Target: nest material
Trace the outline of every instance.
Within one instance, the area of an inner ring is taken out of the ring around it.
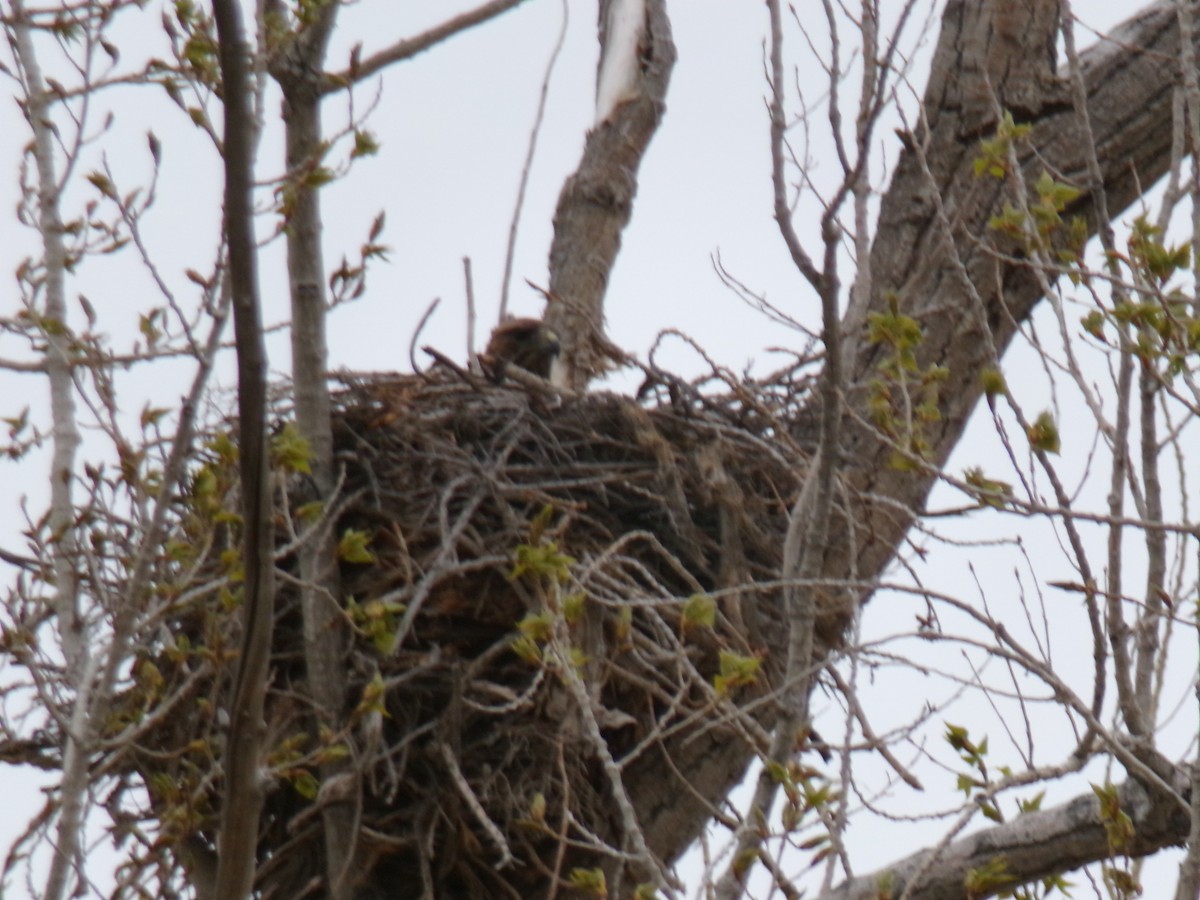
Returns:
[[[688,776],[660,758],[699,734],[743,741],[747,761],[763,735],[720,705],[762,696],[778,676],[785,630],[777,581],[786,515],[804,472],[804,455],[781,425],[798,405],[794,386],[709,397],[676,383],[653,408],[609,393],[566,397],[448,375],[357,380],[336,395],[334,424],[337,459],[342,472],[337,528],[368,534],[373,562],[343,563],[343,594],[352,598],[348,738],[362,783],[359,896],[382,896],[402,884],[407,897],[538,897],[577,866],[605,868],[613,897],[648,875],[635,861],[628,867],[626,823],[613,801],[612,764],[621,767],[629,784],[662,782],[667,793],[689,794]],[[280,897],[300,896],[323,876],[320,815],[292,785],[283,783],[266,798],[263,893]],[[303,658],[294,583],[281,583],[268,733],[277,748],[305,733]],[[714,687],[723,651],[764,661],[762,678],[723,694]],[[359,702],[373,678],[385,684],[384,713]],[[708,784],[686,802],[712,802],[726,786]],[[661,800],[646,789],[633,798],[639,813]],[[176,722],[173,742],[183,747],[190,722]],[[514,578],[517,559],[535,560]]]

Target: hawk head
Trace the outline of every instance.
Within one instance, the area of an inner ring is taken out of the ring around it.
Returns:
[[[495,380],[500,381],[509,365],[514,365],[542,378],[549,378],[552,362],[561,350],[558,336],[539,319],[527,318],[513,318],[502,323],[493,330],[485,352],[485,360],[490,367]]]

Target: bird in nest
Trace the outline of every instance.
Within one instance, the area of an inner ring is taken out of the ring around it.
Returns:
[[[549,378],[553,361],[560,351],[561,347],[557,334],[539,319],[529,318],[514,318],[503,322],[494,329],[487,345],[483,358],[496,382],[502,381],[509,366],[515,366],[544,379]]]

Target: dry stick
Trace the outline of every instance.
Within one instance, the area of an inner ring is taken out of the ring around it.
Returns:
[[[559,840],[556,849],[554,864],[551,874],[551,883],[547,896],[547,900],[556,900],[567,848],[570,819],[570,779],[565,764],[565,754],[561,738],[557,743],[557,758],[559,774],[563,792],[562,805],[562,812],[558,835]]]
[[[217,896],[231,900],[250,896],[254,877],[258,826],[263,797],[258,775],[261,750],[263,706],[270,651],[274,588],[271,546],[270,487],[266,446],[267,369],[258,295],[256,250],[253,227],[253,123],[249,101],[251,86],[240,8],[237,0],[214,0],[224,100],[225,227],[228,240],[233,311],[237,347],[240,456],[243,513],[245,585],[243,639],[230,710],[230,727],[224,760],[226,784],[219,839]]]
[[[613,756],[600,728],[588,690],[571,657],[569,637],[556,642],[558,674],[575,702],[583,735],[606,775],[610,793],[620,814],[622,835],[632,846],[633,854],[652,879],[658,889],[671,899],[676,896],[668,873],[656,859],[648,846],[631,799],[625,787],[620,768]]]
[[[773,886],[781,892],[786,900],[802,900],[804,893],[796,888],[776,860],[772,858],[765,848],[760,848],[757,857],[760,863],[772,874]]]
[[[861,705],[858,701],[855,690],[834,667],[830,666],[825,669],[830,675],[835,685],[845,698],[850,715],[859,723],[863,736],[869,747],[879,753],[905,783],[916,790],[924,791],[923,786],[917,777],[897,759],[888,747],[886,742],[877,735],[872,728]]]
[[[569,20],[569,9],[567,0],[562,0],[562,19],[559,34],[546,68],[542,82],[534,124],[531,132],[525,161],[522,170],[508,238],[499,309],[497,321],[502,323],[507,319],[509,289],[518,228],[532,165],[543,120],[550,79],[565,41]],[[473,340],[470,344],[473,363]]]
[[[416,348],[422,332],[428,321],[441,301],[441,298],[435,298],[429,305],[419,321],[413,333],[409,346],[409,359],[411,367],[414,373],[421,374],[421,371],[417,364],[415,354]]]
[[[451,778],[464,801],[499,853],[501,857],[494,867],[498,870],[513,865],[514,860],[506,839],[500,828],[494,823],[464,776],[452,751],[448,744],[439,741],[436,745]]]
[[[1132,733],[1141,736],[1147,734],[1143,711],[1135,693],[1130,655],[1130,629],[1124,617],[1120,596],[1123,592],[1123,527],[1116,524],[1108,529],[1106,587],[1106,620],[1113,650],[1114,668],[1122,712]],[[1118,325],[1119,335],[1119,359],[1116,388],[1117,400],[1117,413],[1113,439],[1108,511],[1111,516],[1118,517],[1124,514],[1127,467],[1130,462],[1129,438],[1132,412],[1133,349],[1128,322]]]
[[[446,529],[440,550],[411,597],[405,604],[405,611],[393,639],[391,655],[399,653],[423,605],[440,579],[454,567],[458,541],[471,522],[472,517],[484,498],[483,494],[477,493],[468,500],[452,528]],[[442,496],[452,495],[458,484],[465,479],[460,479],[447,486]]]
[[[463,256],[463,261],[467,314],[467,348],[468,370],[473,373],[480,373],[479,365],[475,348],[476,306],[473,285],[470,256]],[[422,348],[428,352],[428,348]]]

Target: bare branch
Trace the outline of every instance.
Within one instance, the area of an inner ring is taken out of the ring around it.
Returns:
[[[521,4],[526,0],[491,0],[481,6],[447,21],[419,35],[402,40],[366,59],[353,62],[349,68],[339,73],[326,76],[321,87],[321,94],[328,94],[359,82],[381,71],[391,64],[409,59],[464,31],[496,17]]]

